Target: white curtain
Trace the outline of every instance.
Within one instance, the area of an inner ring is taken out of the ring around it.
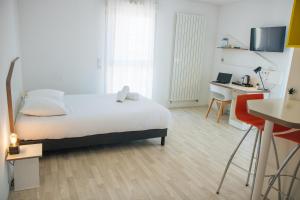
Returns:
[[[141,94],[147,97],[152,97],[153,56],[154,47],[155,25],[156,0],[107,0],[106,47],[106,89],[108,93],[114,93],[121,89],[124,85],[128,85],[131,91],[139,92]]]

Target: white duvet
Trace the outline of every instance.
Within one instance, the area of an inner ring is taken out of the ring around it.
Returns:
[[[116,95],[107,95],[103,96],[97,95],[66,95],[64,100],[69,113],[63,116],[41,117],[27,116],[20,113],[17,118],[16,123],[16,130],[21,140],[55,139],[79,137],[97,134],[103,134],[117,132],[123,132],[156,129],[163,129],[168,128],[168,124],[170,119],[170,113],[167,109],[151,100],[145,98],[141,98],[137,101],[133,101],[127,100],[122,103],[116,102]]]

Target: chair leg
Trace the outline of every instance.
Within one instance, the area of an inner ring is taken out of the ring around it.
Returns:
[[[220,118],[221,118],[224,107],[224,103],[222,102],[221,101],[220,106],[218,111],[217,122],[218,124],[220,122]]]
[[[290,184],[287,195],[287,199],[290,199],[291,194],[295,179],[296,179],[300,166],[300,159],[299,161],[294,172],[291,183]]]
[[[234,150],[230,157],[229,161],[227,163],[225,170],[221,179],[221,181],[216,192],[218,195],[222,186],[226,175],[230,165],[231,164],[233,159],[239,148],[251,130],[253,126],[251,126],[244,135]]]
[[[278,155],[278,153],[275,141],[274,136],[272,136],[272,142],[275,156],[276,164],[277,171],[280,167]],[[278,200],[281,200],[281,179],[282,178],[278,177]]]
[[[206,114],[206,118],[207,118],[211,110],[213,104],[215,100],[215,98],[212,98],[210,102],[208,110]]]
[[[246,182],[246,185],[248,188],[250,179],[252,169],[253,161],[254,161],[254,157],[258,141],[259,131],[258,129],[255,137],[255,139],[254,144],[251,157],[250,164],[248,172],[248,174]]]
[[[253,195],[255,182],[257,169],[258,168],[258,164],[260,155],[260,151],[262,139],[262,135],[263,134],[259,133],[258,148],[256,154],[257,155],[256,158],[255,166],[254,171],[252,185],[251,191],[250,200],[252,200],[252,197]]]
[[[224,105],[222,107],[222,111],[221,115],[224,115],[224,111],[227,104],[225,102]]]
[[[269,193],[272,187],[276,180],[280,175],[282,171],[286,166],[288,163],[300,148],[300,144],[299,144],[295,146],[290,152],[284,161],[282,165],[276,173],[274,177],[272,178],[264,195],[263,200],[266,200]]]

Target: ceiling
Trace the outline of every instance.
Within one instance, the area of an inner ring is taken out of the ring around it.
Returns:
[[[194,1],[203,2],[210,3],[218,5],[224,5],[230,3],[242,1],[244,0],[192,0]]]

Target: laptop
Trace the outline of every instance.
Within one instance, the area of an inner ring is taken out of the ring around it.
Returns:
[[[218,75],[217,80],[213,82],[224,84],[226,84],[230,83],[232,76],[232,74],[225,73],[221,73],[221,71]]]

